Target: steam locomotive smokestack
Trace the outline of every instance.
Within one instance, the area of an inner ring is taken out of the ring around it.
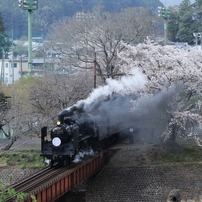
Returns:
[[[61,124],[64,123],[64,118],[67,117],[73,116],[76,112],[83,112],[83,106],[84,106],[81,102],[80,106],[75,106],[75,105],[67,109],[62,110],[58,115],[58,120]]]
[[[69,113],[69,111],[65,109],[66,110],[61,111],[58,115],[58,120],[62,125],[64,122],[64,117],[68,115]]]

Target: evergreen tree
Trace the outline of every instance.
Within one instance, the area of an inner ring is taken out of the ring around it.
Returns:
[[[178,6],[173,6],[175,7],[171,7],[169,8],[170,14],[170,19],[168,23],[168,32],[169,30],[168,36],[170,41],[177,42],[179,39],[178,34],[177,36],[179,29],[179,19]]]
[[[183,0],[181,4],[179,6],[179,30],[177,34],[179,38],[179,41],[184,42],[192,43],[194,39],[193,32],[194,25],[192,5],[191,6],[190,0]]]
[[[38,10],[33,12],[33,36],[42,36],[42,33],[47,33],[49,30],[51,24],[56,21],[60,20],[66,16],[70,17],[74,16],[78,12],[92,12],[93,9],[100,6],[103,7],[103,11],[118,12],[125,8],[132,7],[130,8],[137,7],[143,7],[149,9],[154,13],[157,12],[157,7],[160,6],[162,7],[164,5],[158,0],[110,0],[112,1],[104,0],[58,0],[53,2],[53,0],[38,0]],[[6,30],[10,38],[12,34],[7,31],[14,30],[13,35],[14,39],[18,39],[23,35],[27,34],[27,12],[18,7],[18,0],[11,0],[7,1],[3,0],[0,0],[0,10],[4,19],[4,23]]]
[[[2,16],[0,11],[0,59],[2,59],[5,53],[5,56],[7,52],[8,52],[11,45],[11,42],[7,41],[7,39],[8,35],[6,34],[4,25],[3,21],[3,17]]]
[[[5,115],[7,112],[9,108],[8,100],[6,100],[10,97],[5,96],[5,95],[1,90],[0,93],[0,129],[1,131],[2,127],[4,124],[3,125]]]
[[[193,3],[194,13],[195,24],[195,28],[194,32],[202,32],[202,23],[201,25],[202,19],[202,0],[196,0],[194,4]]]

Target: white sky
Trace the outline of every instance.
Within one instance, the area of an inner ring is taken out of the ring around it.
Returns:
[[[178,5],[183,1],[181,0],[160,0],[164,5],[166,7],[171,6]],[[190,0],[191,3],[194,3],[196,1],[194,0]]]

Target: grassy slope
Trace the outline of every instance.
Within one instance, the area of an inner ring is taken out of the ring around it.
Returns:
[[[28,150],[16,150],[15,152],[1,153],[0,156],[0,168],[5,168],[9,167],[16,168],[40,168],[45,166],[44,162],[43,164],[43,159],[44,158],[40,157],[40,150],[37,150],[32,149]]]

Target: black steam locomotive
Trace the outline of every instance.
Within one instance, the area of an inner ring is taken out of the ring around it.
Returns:
[[[47,127],[43,127],[41,130],[41,156],[45,157],[50,160],[51,167],[56,162],[61,162],[65,164],[65,165],[69,165],[75,157],[78,152],[88,150],[96,150],[101,149],[112,139],[122,132],[125,135],[130,133],[130,142],[133,142],[133,135],[134,130],[131,123],[124,117],[123,110],[124,104],[120,105],[121,100],[114,102],[116,100],[114,99],[103,102],[99,101],[87,107],[83,105],[71,107],[60,112],[58,116],[58,121],[56,126],[51,129],[50,134],[47,133]]]

